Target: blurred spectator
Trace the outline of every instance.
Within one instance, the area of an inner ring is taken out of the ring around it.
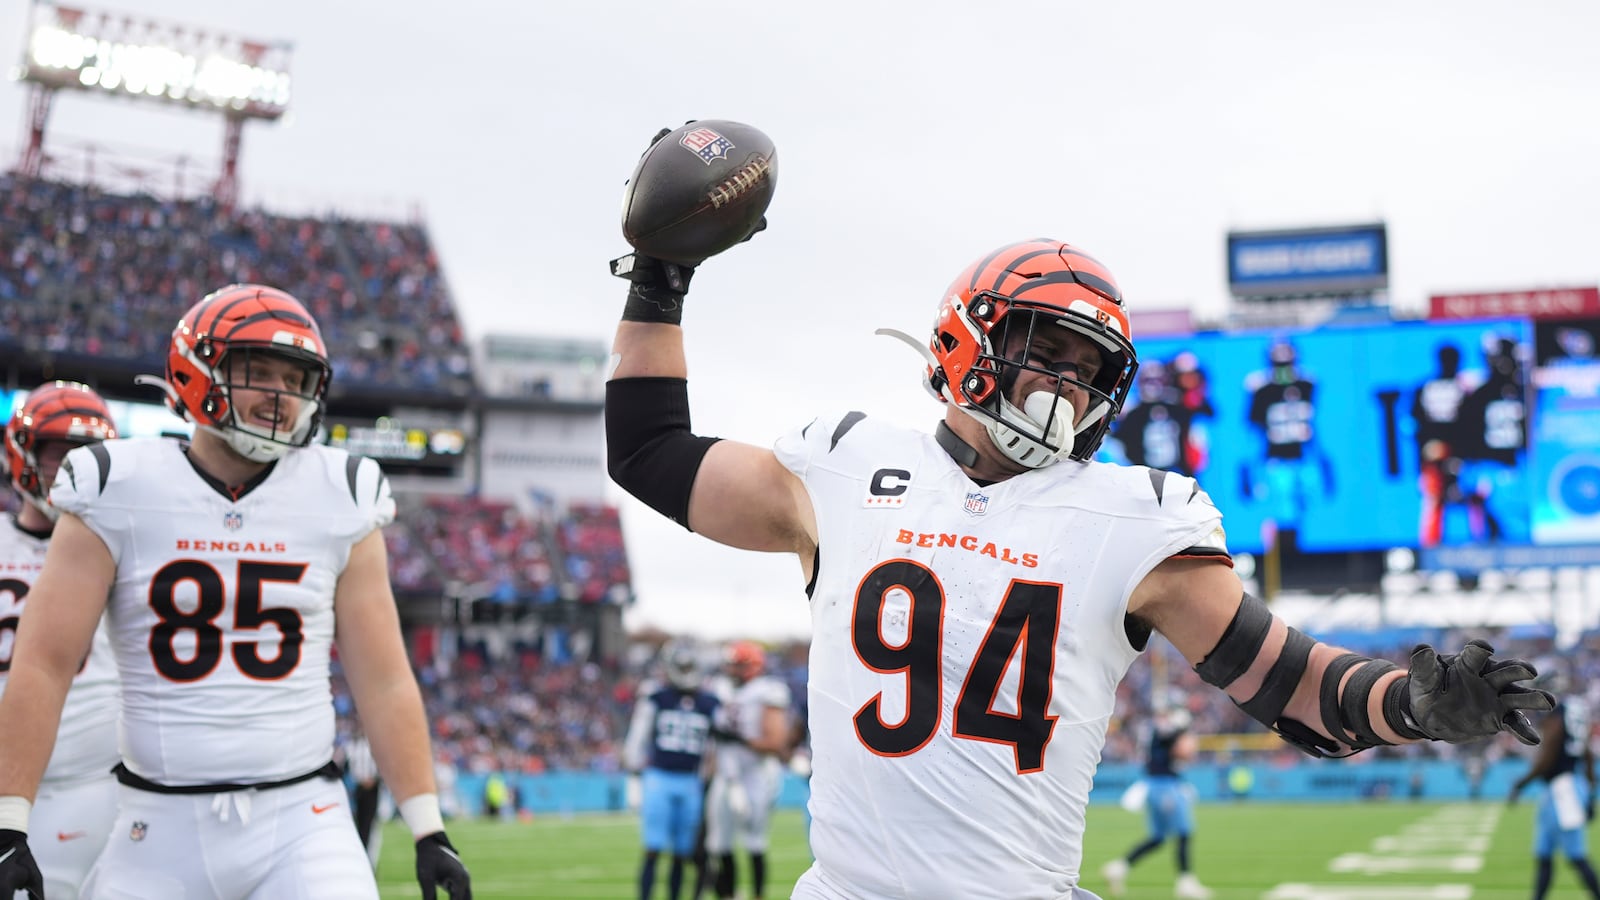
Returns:
[[[596,504],[574,504],[558,529],[558,547],[565,556],[567,576],[577,591],[577,599],[590,603],[606,601],[624,602],[629,591],[630,575],[625,553],[619,515],[615,507]]]
[[[407,524],[423,552],[411,552],[415,559],[429,558],[425,566],[437,577],[466,586],[477,586],[476,595],[508,605],[519,602],[548,603],[558,598],[550,541],[543,526],[525,517],[509,503],[468,496],[431,496],[416,502],[402,498],[399,520]],[[397,585],[407,581],[397,577]]]

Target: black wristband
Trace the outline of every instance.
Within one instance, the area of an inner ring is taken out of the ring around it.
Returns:
[[[631,282],[621,319],[627,321],[681,325],[683,300],[694,272],[694,266],[658,260],[641,254],[632,254],[610,261],[611,274]]]
[[[1408,675],[1393,681],[1386,690],[1383,703],[1383,715],[1388,726],[1404,739],[1411,740],[1429,739],[1414,723],[1411,716],[1411,707],[1409,689],[1410,676]]]
[[[634,284],[629,288],[625,305],[621,317],[623,321],[681,325],[683,294],[676,294],[665,290]]]

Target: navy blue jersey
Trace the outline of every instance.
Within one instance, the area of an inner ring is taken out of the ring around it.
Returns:
[[[1176,743],[1185,732],[1181,730],[1164,730],[1152,727],[1148,743],[1145,772],[1150,776],[1176,776],[1178,772],[1178,765],[1173,753]]]
[[[675,772],[693,772],[698,770],[710,741],[709,736],[714,714],[721,702],[712,694],[704,691],[685,691],[667,685],[646,698],[653,710],[647,765],[652,768]]]
[[[1313,440],[1314,394],[1316,385],[1303,377],[1295,376],[1293,380],[1286,382],[1273,381],[1258,388],[1252,396],[1249,420],[1261,430],[1266,439],[1266,457],[1274,459],[1298,460],[1304,457],[1306,447]]]
[[[1569,697],[1560,701],[1548,715],[1559,717],[1563,728],[1563,734],[1554,766],[1542,776],[1547,781],[1559,775],[1578,771],[1587,752],[1590,732],[1590,713],[1587,705],[1581,698]]]

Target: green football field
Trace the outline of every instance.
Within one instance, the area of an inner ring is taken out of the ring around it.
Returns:
[[[1529,896],[1533,873],[1530,852],[1534,804],[1526,801],[1513,808],[1500,803],[1434,805],[1380,802],[1360,805],[1203,805],[1198,808],[1194,847],[1195,871],[1218,897],[1268,900],[1520,900]],[[639,857],[637,820],[627,815],[594,815],[565,819],[553,817],[526,823],[454,822],[448,830],[473,872],[475,900],[634,898]],[[1106,886],[1097,874],[1101,864],[1142,839],[1143,818],[1112,807],[1091,808],[1082,885],[1103,895]],[[809,863],[799,812],[783,811],[775,819],[767,900],[787,897],[789,887]],[[411,873],[412,855],[401,826],[389,825],[378,877],[383,898],[420,897]],[[1170,844],[1143,859],[1133,870],[1126,897],[1136,900],[1171,898],[1174,863]],[[1578,898],[1584,894],[1564,862],[1559,863],[1551,898]],[[665,897],[665,864],[658,873],[657,897]]]

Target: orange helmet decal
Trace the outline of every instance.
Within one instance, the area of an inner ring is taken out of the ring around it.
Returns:
[[[1137,361],[1122,295],[1110,270],[1087,252],[1062,242],[1041,238],[1005,245],[979,258],[955,277],[942,300],[928,347],[932,358],[926,374],[928,387],[938,396],[985,421],[1000,448],[1020,464],[1036,468],[1064,457],[1087,460],[1097,450],[1132,385]],[[1030,342],[1035,321],[1063,327],[1095,342],[1105,363],[1089,382],[1061,374],[1091,396],[1089,409],[1077,423],[1059,421],[1047,404],[1043,421],[1011,404],[1003,390],[1024,364],[1004,357],[998,341],[1010,324],[1027,329]]]
[[[53,510],[48,503],[49,484],[45,483],[38,456],[40,448],[45,442],[56,441],[77,445],[94,443],[116,437],[117,433],[109,408],[101,396],[86,384],[60,380],[35,388],[10,418],[4,432],[5,455],[11,486],[26,500],[53,516]]]

